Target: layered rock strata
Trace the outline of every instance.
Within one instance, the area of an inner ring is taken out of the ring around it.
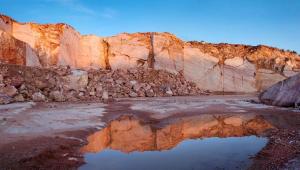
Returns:
[[[109,37],[100,37],[92,35],[81,35],[72,27],[66,24],[50,24],[20,23],[6,16],[0,15],[0,26],[1,34],[0,41],[2,45],[0,51],[0,62],[5,63],[33,66],[49,67],[54,66],[67,65],[73,68],[79,68],[87,70],[91,68],[98,69],[128,69],[140,67],[165,70],[171,73],[177,73],[182,72],[187,80],[195,82],[198,87],[212,91],[233,92],[254,92],[261,91],[278,82],[299,72],[300,66],[300,56],[296,53],[262,45],[256,46],[252,46],[233,44],[214,44],[202,42],[186,42],[169,33],[134,33],[132,34],[124,33]]]

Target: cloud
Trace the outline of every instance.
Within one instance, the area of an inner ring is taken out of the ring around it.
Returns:
[[[107,19],[111,19],[117,16],[118,14],[118,13],[115,9],[107,7],[105,8],[101,8],[103,9],[96,12],[96,11],[88,7],[82,3],[81,4],[80,0],[45,0],[49,2],[54,2],[60,5],[70,9],[77,12],[88,15],[93,16],[98,16]]]
[[[79,0],[48,0],[48,1],[57,3],[70,9],[78,12],[90,15],[95,15],[96,13],[93,9],[89,8],[81,3]]]
[[[113,9],[109,8],[105,8],[101,14],[101,17],[109,19],[113,18],[117,15],[117,11]]]

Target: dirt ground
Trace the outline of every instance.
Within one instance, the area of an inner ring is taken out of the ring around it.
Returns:
[[[248,119],[249,115],[257,116],[270,124],[274,128],[255,135],[268,137],[269,141],[267,145],[253,158],[253,164],[250,169],[295,169],[299,164],[300,146],[300,111],[292,108],[282,108],[264,105],[257,103],[257,97],[249,95],[228,95],[224,96],[218,95],[210,96],[184,97],[141,98],[131,99],[120,99],[106,104],[100,103],[35,103],[31,102],[25,103],[17,103],[6,105],[0,105],[0,169],[76,169],[84,163],[83,155],[80,152],[80,148],[87,144],[87,137],[97,131],[106,127],[107,124],[123,115],[132,115],[145,122],[154,123],[158,126],[164,126],[175,120],[197,115],[211,115],[215,117],[220,117],[229,118],[233,116]],[[252,127],[260,128],[260,121],[251,123]],[[232,135],[228,132],[227,136]]]

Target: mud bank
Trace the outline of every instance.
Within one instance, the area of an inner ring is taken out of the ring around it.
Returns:
[[[300,151],[300,137],[299,133],[300,125],[300,112],[294,109],[273,107],[250,102],[258,99],[254,96],[202,96],[198,97],[177,97],[159,98],[123,99],[107,104],[93,103],[18,103],[0,106],[0,134],[3,138],[0,142],[0,164],[3,169],[33,168],[50,169],[76,169],[84,163],[84,152],[99,152],[108,148],[128,153],[135,151],[171,150],[185,140],[190,139],[218,137],[218,138],[235,137],[254,135],[268,138],[268,143],[254,158],[250,168],[277,169],[285,166],[289,161],[294,159]]]

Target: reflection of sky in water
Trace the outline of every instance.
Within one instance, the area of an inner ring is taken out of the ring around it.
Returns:
[[[204,169],[246,169],[251,163],[249,157],[254,155],[260,151],[267,143],[267,139],[254,136],[250,136],[246,137],[211,138],[192,140],[187,140],[181,143],[171,150],[160,151],[133,152],[128,154],[113,150],[108,149],[96,154],[89,153],[85,154],[85,160],[87,164],[83,165],[79,170],[99,169],[108,170],[112,169],[147,170],[163,170]]]

